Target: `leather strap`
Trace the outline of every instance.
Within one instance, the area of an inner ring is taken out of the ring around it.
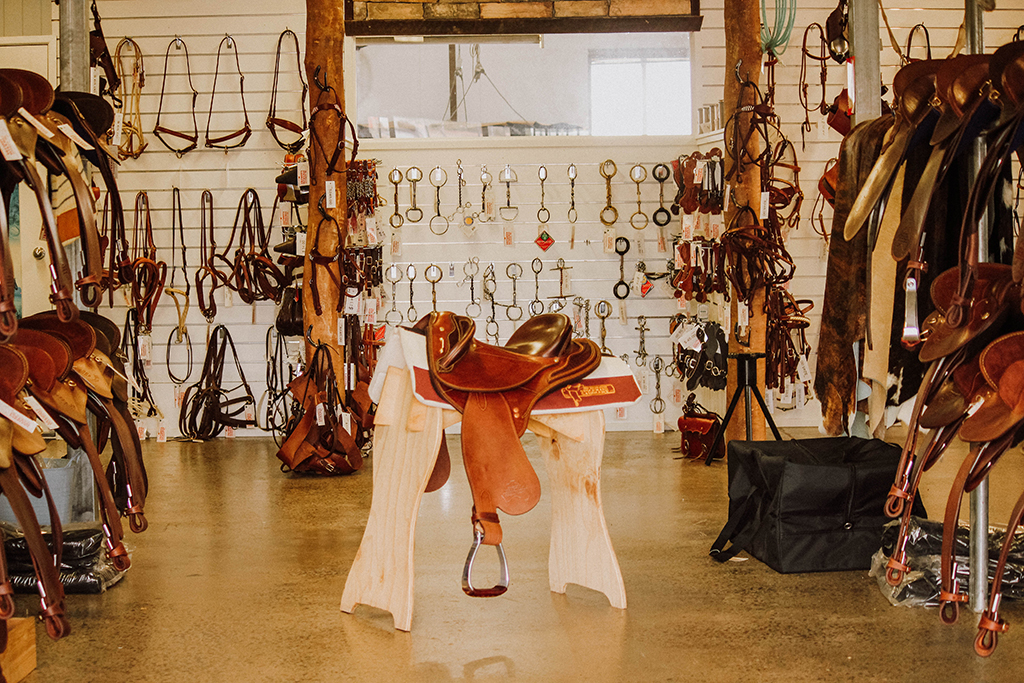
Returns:
[[[164,288],[167,272],[167,263],[157,260],[156,246],[154,238],[148,194],[143,190],[136,194],[135,211],[135,220],[133,232],[133,268],[135,272],[135,278],[132,284],[132,302],[136,312],[136,316],[142,335],[151,333],[154,314]]]
[[[200,214],[201,218],[200,237],[200,254],[201,266],[196,270],[195,281],[199,308],[209,324],[215,319],[217,309],[215,298],[215,293],[221,282],[221,277],[215,266],[216,248],[213,203],[213,197],[210,190],[203,190],[201,197]]]
[[[6,343],[17,332],[18,320],[15,299],[15,280],[11,248],[9,241],[9,231],[7,219],[8,214],[7,207],[0,200],[0,343]]]
[[[270,106],[266,123],[274,139],[281,148],[290,153],[298,153],[306,143],[304,134],[308,127],[305,105],[308,87],[303,77],[299,42],[295,33],[288,28],[279,36],[275,58],[275,67]],[[282,46],[286,36],[290,36],[294,43],[298,78],[302,86],[302,91],[299,101],[301,116],[301,123],[293,122],[287,119],[277,117],[276,112],[279,76]],[[285,142],[280,139],[278,132],[278,126],[298,135],[298,139],[291,142]]]
[[[154,134],[161,143],[180,158],[188,152],[196,148],[198,139],[198,129],[196,120],[195,109],[198,93],[192,84],[188,50],[184,40],[176,36],[168,45],[165,53],[164,68]],[[161,117],[168,74],[168,67],[172,46],[183,51],[185,63],[185,71],[189,88],[192,92],[191,105],[191,114],[193,125],[193,133],[190,134],[161,125]],[[172,136],[184,141],[186,145],[182,147],[173,145],[164,136]]]
[[[346,115],[342,106],[339,93],[330,85],[322,83],[316,78],[321,71],[318,66],[315,72],[315,82],[319,90],[317,100],[315,105],[310,113],[309,124],[310,133],[315,143],[313,151],[319,150],[326,162],[326,172],[327,176],[345,172],[344,154],[346,139],[346,124],[351,132],[352,148],[351,160],[355,160],[358,149],[358,139],[354,124]],[[317,122],[323,113],[332,112],[339,122],[339,130],[338,137],[329,155],[321,137],[322,131],[318,132]]]
[[[118,99],[121,103],[119,114],[122,119],[122,139],[118,147],[118,155],[121,160],[137,159],[149,145],[145,140],[142,125],[140,107],[141,90],[145,84],[145,76],[142,51],[133,39],[125,37],[117,45],[115,51],[115,62],[120,83]],[[131,65],[131,91],[126,93],[125,86],[127,81],[122,51],[132,50]]]
[[[227,34],[220,42],[218,46],[213,85],[211,91],[210,106],[205,136],[205,147],[228,150],[244,146],[250,137],[252,132],[247,113],[244,96],[244,76],[241,71],[236,41]],[[239,77],[239,92],[244,118],[244,125],[235,132],[214,138],[210,138],[210,127],[214,106],[221,51],[225,44],[234,51],[237,72]]]
[[[810,114],[814,110],[823,115],[827,115],[829,106],[826,99],[827,63],[830,57],[823,29],[819,23],[811,23],[805,30],[802,44],[798,94],[801,105],[805,111],[805,119],[801,126],[801,136],[804,147],[806,143],[805,135],[811,131]],[[820,102],[811,106],[808,94],[809,87],[807,82],[808,60],[813,60],[819,63],[819,81],[821,92]],[[808,39],[813,30],[817,30],[819,37],[819,49],[817,55],[808,50]]]

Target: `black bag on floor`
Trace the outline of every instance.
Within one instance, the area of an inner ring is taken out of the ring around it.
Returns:
[[[880,547],[883,524],[889,521],[884,512],[886,498],[894,479],[901,448],[881,441],[852,437],[778,441],[733,441],[728,444],[729,519],[712,548],[711,556],[722,563],[744,550],[780,573],[870,569],[872,556]],[[919,499],[914,500],[913,514],[923,518],[927,515]]]

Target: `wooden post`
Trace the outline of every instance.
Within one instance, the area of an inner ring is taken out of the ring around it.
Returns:
[[[310,190],[306,264],[303,275],[303,305],[305,330],[312,328],[311,339],[329,344],[337,353],[335,360],[342,358],[339,347],[337,303],[342,294],[327,273],[321,273],[317,280],[319,296],[323,311],[322,315],[317,315],[313,305],[311,275],[313,267],[308,258],[317,234],[317,226],[321,219],[321,200],[324,196],[326,180],[334,181],[336,186],[336,208],[323,209],[341,224],[341,243],[332,224],[326,222],[320,235],[319,252],[325,255],[335,254],[344,247],[347,230],[346,174],[344,166],[332,175],[327,175],[327,161],[316,142],[310,145]],[[337,92],[337,100],[332,93],[324,95],[324,103],[338,103],[344,108],[343,49],[345,33],[344,3],[337,0],[306,0],[306,44],[305,67],[312,113],[322,93],[316,82],[332,86]],[[316,117],[316,134],[329,155],[342,132],[343,121],[329,110]],[[307,359],[312,357],[312,348],[307,341]],[[333,263],[332,268],[340,268],[340,263]],[[310,124],[312,136],[313,120]]]
[[[740,78],[758,84],[762,57],[760,33],[761,21],[758,2],[754,0],[725,0],[724,12],[726,52],[724,94],[724,117],[727,121],[736,110],[740,93]],[[733,330],[729,331],[729,353],[764,352],[766,324],[763,311],[764,295],[763,290],[755,295],[750,314],[750,346],[741,346],[736,340]],[[761,188],[760,167],[749,163],[739,176],[731,181],[731,204],[740,206],[749,205],[758,210]],[[753,159],[760,153],[758,135],[748,135],[751,118],[750,113],[737,116],[738,140],[749,139],[747,150]],[[728,426],[726,440],[745,439],[745,419],[738,408]],[[753,439],[760,440],[765,439],[766,425],[756,404],[753,408]],[[730,361],[727,391],[730,400],[737,389],[737,370],[735,361]],[[762,359],[757,364],[759,388],[763,388],[765,365]],[[737,301],[732,296],[732,321],[737,321]],[[735,211],[726,207],[725,220],[728,226]],[[753,104],[755,99],[751,96],[741,104]]]

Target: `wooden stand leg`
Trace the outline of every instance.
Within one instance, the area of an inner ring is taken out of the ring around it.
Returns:
[[[564,593],[569,582],[605,593],[613,607],[626,609],[626,597],[624,584],[605,520],[600,491],[600,476],[605,430],[604,414],[600,410],[585,413],[536,416],[535,421],[547,426],[550,430],[538,430],[537,438],[547,466],[552,494],[552,523],[549,562],[549,581],[552,592]]]
[[[442,434],[442,409],[424,406],[414,399],[408,371],[391,368],[388,372],[375,421],[373,460],[373,496],[367,525],[358,551],[347,578],[341,602],[341,611],[351,612],[358,603],[390,611],[394,618],[395,629],[410,631],[413,605],[415,526],[422,496],[436,460]]]

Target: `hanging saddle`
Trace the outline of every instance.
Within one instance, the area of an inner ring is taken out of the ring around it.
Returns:
[[[542,314],[530,319],[518,328],[503,347],[489,345],[474,339],[475,324],[472,319],[449,312],[433,312],[419,321],[413,329],[425,334],[430,380],[436,392],[462,414],[461,442],[464,463],[474,502],[472,517],[474,537],[463,574],[463,591],[473,597],[491,597],[503,594],[508,587],[508,568],[501,542],[503,537],[497,510],[516,516],[532,509],[540,499],[540,483],[519,440],[526,430],[533,407],[544,396],[587,375],[597,368],[602,357],[598,346],[589,339],[574,339],[571,322],[564,314]],[[473,561],[481,544],[496,546],[501,567],[501,581],[492,588],[474,588],[471,576]],[[442,437],[442,447],[428,491],[441,487],[450,465]]]

